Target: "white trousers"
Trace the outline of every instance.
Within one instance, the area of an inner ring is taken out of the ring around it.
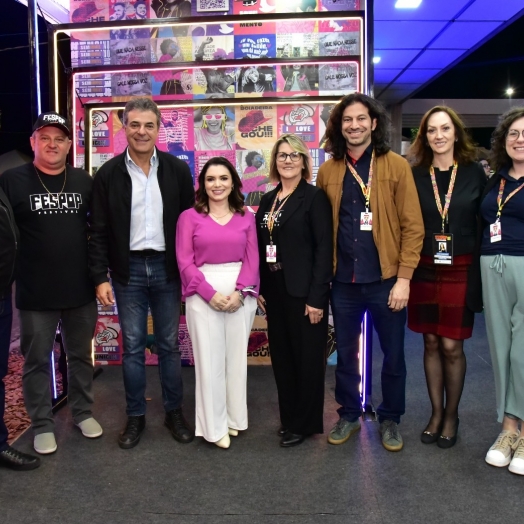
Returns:
[[[186,299],[186,320],[192,343],[195,365],[196,387],[196,403],[195,432],[196,436],[203,436],[208,442],[216,442],[228,433],[228,428],[243,430],[248,428],[246,389],[247,377],[247,351],[248,341],[256,310],[256,299],[250,296],[246,297],[244,306],[234,313],[220,312],[215,310],[197,294]],[[234,291],[241,266],[241,262],[224,264],[205,264],[200,268],[208,283],[217,291],[226,296],[231,295]]]

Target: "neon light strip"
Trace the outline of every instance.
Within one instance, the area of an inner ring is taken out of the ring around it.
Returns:
[[[196,25],[194,20],[191,22],[178,22],[175,24],[150,24],[138,25],[134,24],[115,27],[96,24],[89,28],[61,30],[56,28],[53,32],[53,40],[54,50],[53,63],[55,91],[54,96],[55,111],[60,112],[58,94],[58,33],[61,32],[67,34],[71,37],[75,32],[83,33],[127,29],[142,29],[189,26]],[[293,21],[288,18],[275,17],[270,20],[262,20],[255,18],[246,18],[240,21],[230,22],[226,21],[214,22],[197,21],[199,25],[215,25],[219,26],[223,24],[233,25],[243,23],[264,23],[285,22],[289,23]],[[355,21],[359,21],[360,45],[360,56],[364,56],[364,42],[363,17],[347,16],[339,16],[335,20]],[[319,22],[322,21],[329,21],[332,17],[322,17],[314,18],[304,17],[304,20]],[[366,81],[367,83],[367,73],[363,72]],[[216,67],[216,62],[215,65],[209,67]],[[368,89],[367,84],[364,88]]]
[[[39,60],[39,46],[38,23],[38,4],[34,1],[34,7],[33,11],[35,20],[34,43],[35,52],[36,84],[36,95],[37,111],[38,115],[42,113],[41,94],[40,69]]]
[[[56,399],[58,398],[57,389],[56,375],[55,368],[54,347],[53,345],[53,349],[51,353],[51,359],[52,377],[52,381],[54,396],[53,398]]]
[[[367,381],[367,353],[368,347],[367,336],[368,314],[366,311],[361,326],[361,334],[359,338],[359,369],[361,377],[360,390],[361,398],[361,402],[363,410],[365,410],[366,403]]]

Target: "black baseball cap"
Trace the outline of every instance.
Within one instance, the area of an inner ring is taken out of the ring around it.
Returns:
[[[48,126],[56,127],[60,129],[70,138],[71,134],[65,118],[64,118],[56,112],[51,111],[40,114],[33,127],[33,132]]]

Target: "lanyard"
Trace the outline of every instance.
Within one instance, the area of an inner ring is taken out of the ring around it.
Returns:
[[[497,198],[498,211],[496,217],[498,222],[499,221],[501,214],[503,208],[506,204],[517,192],[521,190],[524,184],[522,184],[517,188],[510,193],[502,203],[502,197],[506,181],[503,177],[500,183],[499,190]]]
[[[275,209],[278,198],[278,194],[276,195],[267,219],[267,228],[269,232],[270,238],[270,243],[273,244],[272,237],[272,233],[276,217],[281,209],[282,209],[285,203],[289,198],[296,188],[296,185],[291,192],[280,202],[279,206]]]
[[[443,209],[436,181],[434,169],[432,165],[430,167],[430,173],[433,190],[438,210],[442,220],[442,233],[444,233],[444,229],[445,221],[447,217],[451,198],[457,173],[458,165],[456,161],[454,161],[453,168],[449,184],[447,193],[445,197],[445,204]]]
[[[371,159],[367,187],[364,183],[362,179],[354,168],[350,161],[346,161],[347,166],[353,176],[360,186],[365,199],[366,212],[369,212],[369,205],[370,201],[371,187],[373,175],[373,168],[375,156],[375,152],[373,148]]]

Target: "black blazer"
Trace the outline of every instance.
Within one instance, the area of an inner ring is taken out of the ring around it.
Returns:
[[[15,220],[13,211],[7,197],[0,186],[0,299],[7,295],[11,288],[11,285],[15,277],[15,266],[18,248],[19,238],[19,232]]]
[[[453,235],[453,249],[454,255],[463,255],[473,252],[476,244],[477,232],[477,222],[482,194],[486,183],[486,175],[478,163],[474,162],[467,165],[459,165],[448,213],[449,224],[447,231]],[[436,205],[429,169],[425,167],[414,167],[413,172],[423,217],[425,230],[425,237],[421,254],[429,256],[433,255],[432,240],[433,234],[441,231],[442,221]]]
[[[90,273],[95,285],[108,281],[107,274],[109,268],[111,272],[111,277],[120,283],[127,284],[129,280],[130,236],[132,197],[132,182],[125,163],[126,151],[108,161],[98,170],[94,179],[89,232],[89,265]],[[175,256],[175,245],[176,225],[180,214],[194,204],[194,191],[191,173],[187,164],[174,156],[157,150],[159,160],[158,181],[163,202],[163,223],[165,242],[166,267],[169,279],[179,279],[179,274]]]
[[[320,309],[326,308],[328,304],[330,284],[333,274],[333,229],[331,205],[323,189],[308,184],[303,178],[285,204],[279,226],[277,248],[282,266],[286,290],[289,295],[299,298],[304,297],[308,305]],[[260,293],[264,296],[264,290],[270,283],[270,273],[266,259],[266,246],[269,242],[269,232],[265,226],[264,218],[271,208],[271,203],[276,194],[282,188],[280,183],[276,189],[264,195],[261,200],[256,216],[260,261],[260,276],[261,280]]]

